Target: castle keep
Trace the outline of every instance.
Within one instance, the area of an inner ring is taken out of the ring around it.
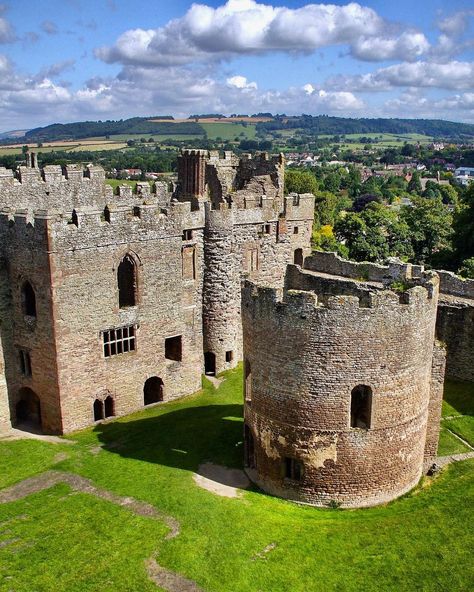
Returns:
[[[166,183],[138,183],[135,191],[124,185],[113,192],[101,167],[47,166],[40,170],[33,154],[16,173],[0,167],[0,424],[34,423],[45,432],[65,433],[199,390],[202,373],[215,374],[244,362],[245,385],[244,418],[245,467],[251,479],[266,491],[290,499],[318,505],[334,502],[351,508],[388,501],[411,489],[436,457],[444,376],[474,381],[474,281],[464,281],[449,272],[426,272],[423,267],[392,261],[387,265],[348,262],[331,253],[310,252],[315,197],[309,194],[284,196],[284,156],[242,155],[195,150],[182,152],[178,159],[178,182],[171,192]]]
[[[16,174],[0,167],[1,337],[0,422],[36,422],[45,432],[66,433],[107,417],[126,414],[156,402],[176,398],[200,389],[202,371],[212,374],[235,366],[242,357],[241,281],[245,276],[273,284],[282,281],[287,263],[300,262],[309,251],[314,202],[313,195],[283,195],[284,158],[265,155],[237,157],[230,153],[187,151],[180,155],[178,185],[172,194],[163,182],[150,189],[148,183],[138,184],[136,192],[124,185],[114,194],[101,167],[47,166],[40,170],[34,156]]]

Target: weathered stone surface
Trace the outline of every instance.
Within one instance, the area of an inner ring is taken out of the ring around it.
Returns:
[[[415,280],[406,266],[386,268],[370,282],[354,281],[327,274],[328,269],[318,272],[317,260],[309,256],[305,261],[308,270],[289,265],[283,296],[276,290],[247,281],[243,291],[244,363],[251,382],[245,404],[247,463],[252,467],[248,475],[268,492],[303,502],[321,505],[335,503],[349,507],[383,503],[404,493],[417,483],[427,462],[433,460],[437,448],[444,368],[444,348],[434,343],[439,280],[437,274],[420,272]],[[359,385],[370,387],[372,394],[371,416],[369,428],[351,427],[351,392]],[[285,464],[287,457],[302,464],[302,479],[287,477]],[[402,295],[386,288],[385,277],[407,283],[407,289]]]
[[[248,276],[280,283],[296,249],[309,250],[314,204],[313,195],[283,197],[284,158],[259,155],[253,158],[203,151],[184,151],[180,159],[178,191],[172,196],[160,182],[152,189],[146,184],[138,184],[136,193],[128,186],[120,187],[117,195],[104,183],[105,175],[101,168],[90,166],[84,171],[76,166],[36,168],[35,159],[15,173],[0,169],[0,312],[4,370],[0,375],[0,421],[17,423],[18,407],[27,387],[37,396],[43,431],[63,434],[94,423],[94,401],[104,407],[109,400],[108,415],[122,415],[143,408],[145,380],[159,376],[163,386],[159,398],[166,401],[200,389],[204,352],[215,355],[215,372],[235,367],[242,353],[241,306],[241,280]],[[136,349],[105,358],[104,333],[124,327],[134,327]],[[134,280],[135,306],[119,307],[118,266],[127,255],[137,271]],[[36,318],[25,316],[22,300],[22,285],[29,281],[36,296]],[[165,339],[181,336],[181,360],[166,358]],[[29,353],[32,371],[30,377],[21,369],[20,349]],[[285,218],[289,228],[298,227],[298,234],[277,234],[278,219]]]

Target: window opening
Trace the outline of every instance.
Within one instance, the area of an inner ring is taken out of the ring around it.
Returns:
[[[134,325],[108,330],[103,332],[103,340],[104,356],[109,357],[132,351],[135,351],[136,344],[135,343],[135,327]]]
[[[122,260],[118,267],[117,276],[119,295],[119,308],[135,306],[137,299],[137,289],[136,266],[134,259],[130,255],[126,255]]]
[[[22,305],[24,316],[37,317],[36,304],[36,300],[35,291],[31,285],[28,281],[23,284],[22,291]]]
[[[285,457],[285,477],[292,480],[297,481],[301,481],[303,472],[303,468],[302,464],[299,460],[289,457]]]
[[[351,391],[351,427],[353,428],[370,429],[371,421],[372,392],[371,388],[365,385],[358,385]]]
[[[177,336],[171,337],[165,339],[165,358],[170,360],[177,361],[182,361],[182,336],[181,335]]]

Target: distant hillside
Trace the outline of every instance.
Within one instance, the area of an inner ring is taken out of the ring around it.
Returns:
[[[329,117],[324,115],[314,116],[309,115],[293,116],[280,115],[274,116],[268,113],[255,115],[227,117],[214,114],[212,119],[199,116],[200,120],[175,119],[171,116],[136,117],[124,120],[87,121],[64,124],[54,124],[25,131],[8,132],[0,136],[0,144],[12,143],[14,139],[27,143],[52,142],[97,137],[101,138],[121,135],[128,136],[136,134],[181,135],[206,136],[206,129],[201,124],[214,122],[218,125],[225,123],[240,123],[256,125],[256,129],[262,133],[280,130],[298,129],[309,135],[333,135],[379,133],[403,134],[414,133],[437,138],[472,141],[474,137],[474,125],[440,120],[414,119],[382,119]]]
[[[312,134],[324,134],[383,133],[401,134],[414,133],[443,138],[461,139],[474,137],[474,124],[459,123],[441,120],[415,119],[375,119],[363,118],[359,119],[336,117],[303,115],[296,117],[276,116],[273,121],[256,124],[258,129],[264,131],[292,129],[301,128]]]
[[[9,131],[1,133],[0,134],[0,140],[17,139],[21,139],[25,134],[28,130],[11,130],[13,131]]]
[[[204,129],[194,122],[174,123],[172,116],[155,116],[151,118],[136,117],[124,120],[112,121],[114,120],[92,122],[94,121],[77,122],[68,124],[54,124],[29,130],[25,135],[25,142],[39,142],[63,140],[73,140],[91,137],[138,134],[153,134],[204,135]],[[160,122],[150,121],[150,119],[160,119]]]

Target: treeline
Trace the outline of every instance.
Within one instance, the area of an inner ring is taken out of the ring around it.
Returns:
[[[390,257],[398,257],[405,261],[422,264],[435,268],[452,270],[466,277],[474,278],[474,183],[468,189],[455,185],[441,185],[433,181],[428,181],[423,189],[419,174],[415,172],[409,181],[397,176],[381,177],[373,176],[362,182],[359,170],[354,168],[321,167],[311,170],[288,169],[285,178],[285,191],[310,192],[316,196],[313,235],[313,246],[319,249],[338,252],[342,256],[358,261],[383,262]]]
[[[177,152],[161,150],[157,148],[152,150],[141,147],[125,151],[83,151],[73,152],[55,151],[39,154],[40,166],[55,164],[63,166],[67,164],[83,164],[92,163],[101,165],[107,171],[135,168],[141,169],[143,173],[150,172],[171,172],[176,170],[177,160]],[[0,156],[0,166],[13,169],[19,164],[24,163],[24,156],[14,155]]]
[[[204,135],[204,130],[199,124],[192,122],[174,123],[171,116],[157,116],[153,118],[136,117],[124,120],[88,121],[65,124],[54,124],[44,127],[36,128],[28,131],[23,139],[24,143],[81,139],[89,137],[102,137],[126,134],[169,134],[186,135],[191,134]],[[162,122],[150,121],[157,118],[170,120]]]
[[[303,115],[299,117],[293,117],[277,116],[272,122],[262,122],[257,124],[257,131],[265,132],[289,129],[302,129],[315,135],[319,134],[388,133],[396,134],[417,133],[435,137],[450,138],[472,138],[474,134],[474,125],[440,120],[416,119],[372,119],[364,118],[358,119],[337,117]]]

